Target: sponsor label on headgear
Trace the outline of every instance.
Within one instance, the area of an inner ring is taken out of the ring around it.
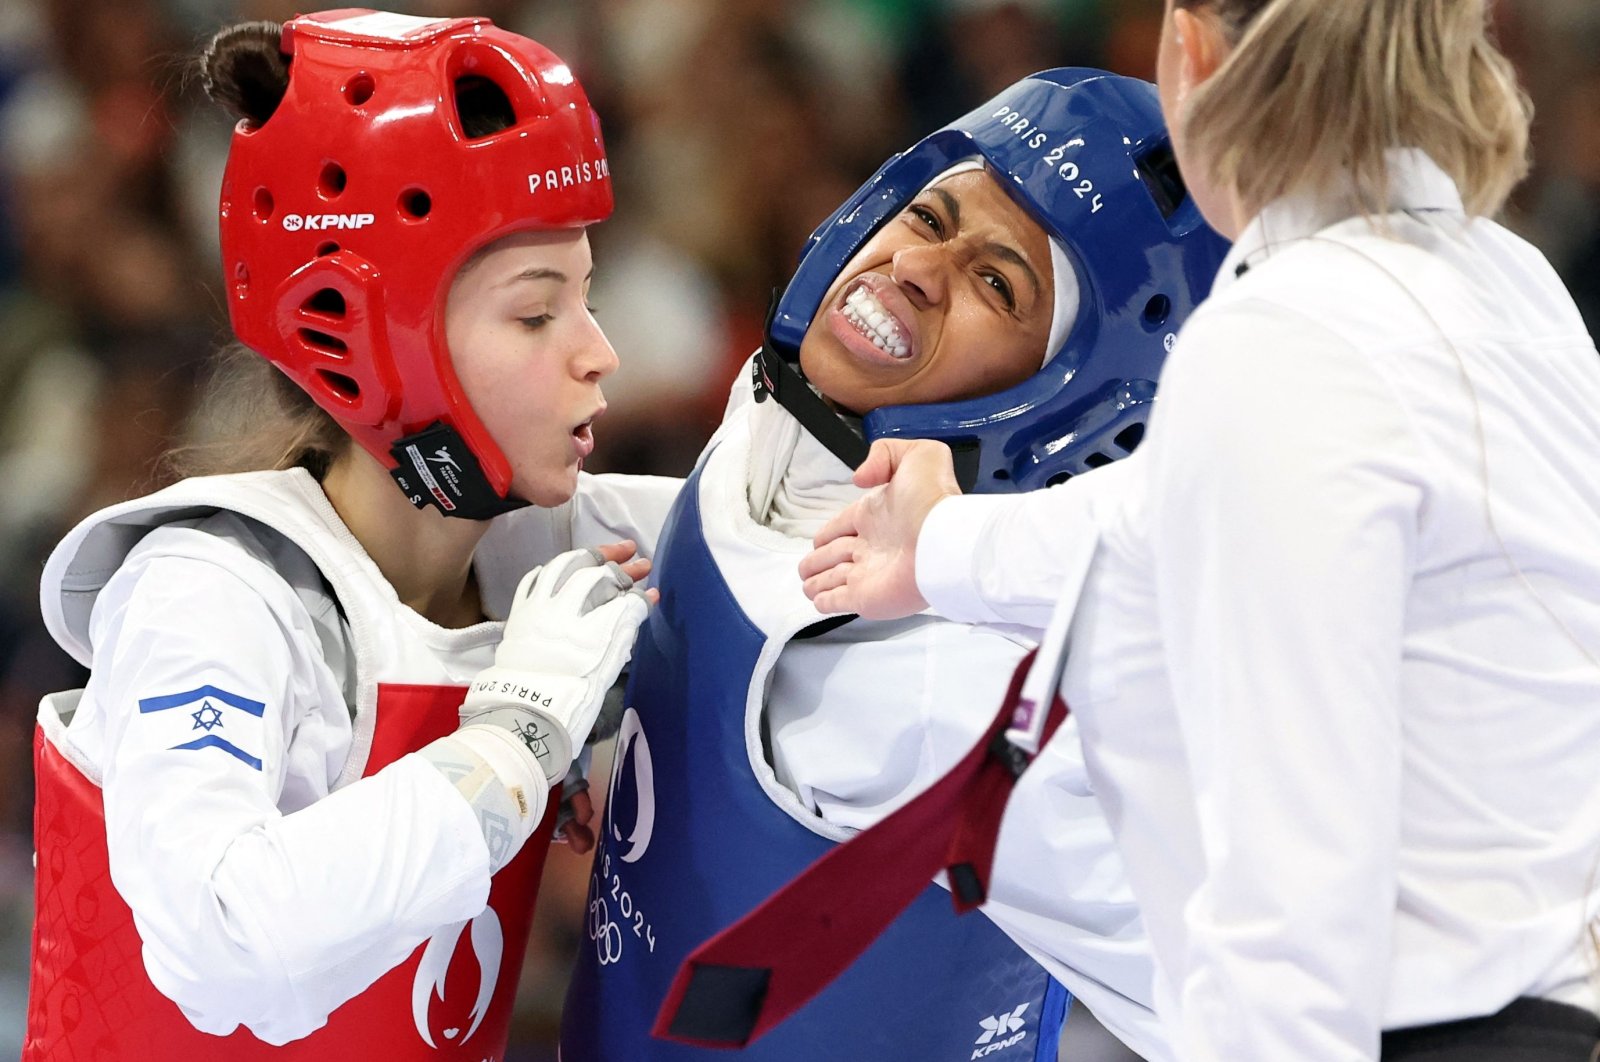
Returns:
[[[283,215],[282,226],[287,231],[349,229],[360,229],[375,222],[375,215],[370,213],[332,214],[291,214]]]

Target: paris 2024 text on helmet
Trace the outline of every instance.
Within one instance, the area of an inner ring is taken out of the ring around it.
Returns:
[[[457,516],[483,519],[523,503],[510,495],[511,467],[462,394],[444,338],[444,304],[452,277],[476,250],[513,231],[581,228],[609,217],[614,199],[598,119],[570,68],[545,47],[478,18],[431,19],[346,8],[299,17],[284,25],[281,45],[290,65],[286,95],[264,122],[240,121],[234,132],[221,195],[221,241],[232,326],[240,339],[291,377],[360,444],[388,468],[414,504]],[[499,113],[496,131],[475,137],[462,120],[462,101]]]
[[[1124,456],[1139,443],[1150,411],[1160,368],[1183,322],[1209,291],[1228,244],[1205,224],[1181,181],[1153,85],[1088,69],[1055,69],[1032,75],[889,161],[811,235],[794,277],[775,306],[758,364],[758,386],[771,392],[848,465],[863,461],[868,443],[879,438],[938,438],[953,447],[962,488],[978,492],[1025,490],[1048,485]],[[1019,384],[987,397],[949,402],[881,407],[865,414],[859,434],[811,392],[797,371],[799,346],[834,279],[878,228],[904,208],[923,188],[959,161],[977,158],[1064,252],[1078,276],[1078,312],[1059,349],[1047,352],[1043,369]]]

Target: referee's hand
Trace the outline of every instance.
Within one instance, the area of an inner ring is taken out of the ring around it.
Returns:
[[[939,501],[961,493],[955,477],[951,452],[943,443],[926,440],[878,440],[853,478],[858,487],[876,488],[831,519],[814,538],[814,550],[803,559],[799,569],[807,595],[822,613],[854,613],[869,619],[890,619],[913,615],[929,607],[916,585],[915,559],[917,539],[928,514]]]

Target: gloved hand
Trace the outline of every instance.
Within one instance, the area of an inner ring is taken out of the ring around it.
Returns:
[[[569,551],[527,574],[517,588],[494,665],[477,675],[460,710],[463,726],[496,726],[513,733],[535,758],[549,785],[562,780],[598,715],[606,694],[630,656],[635,635],[647,612],[647,600],[617,563],[605,563],[596,549]]]

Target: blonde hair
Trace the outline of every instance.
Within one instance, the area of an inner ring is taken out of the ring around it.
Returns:
[[[352,445],[349,435],[295,383],[252,350],[236,343],[226,347],[215,357],[192,419],[189,441],[163,455],[164,470],[180,478],[250,471],[304,467],[320,481],[335,461]]]
[[[1203,8],[1218,19],[1234,49],[1214,75],[1190,95],[1181,128],[1192,149],[1207,161],[1211,181],[1234,192],[1252,214],[1284,194],[1327,192],[1338,175],[1350,174],[1360,210],[1375,217],[1389,212],[1389,168],[1385,153],[1390,148],[1421,148],[1456,181],[1470,215],[1495,215],[1527,172],[1531,107],[1512,67],[1490,36],[1486,0],[1174,0],[1176,8]]]

